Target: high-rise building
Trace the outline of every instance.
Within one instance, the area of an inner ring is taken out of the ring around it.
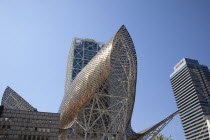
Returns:
[[[137,66],[137,61],[135,49],[132,39],[125,26],[122,26],[110,41],[106,44],[100,43],[100,44],[92,40],[74,39],[69,54],[67,68],[65,92],[59,111],[61,113],[60,128],[61,128],[60,139],[65,140],[69,139],[70,140],[77,139],[82,140],[124,140],[139,139],[144,140],[156,136],[164,127],[177,113],[177,112],[173,114],[159,123],[139,133],[135,133],[131,128],[131,119],[134,103],[136,86]],[[101,44],[101,47],[97,46]]]
[[[90,39],[74,38],[71,45],[69,54],[68,59],[67,65],[66,80],[65,89],[66,91],[68,87],[69,88],[70,83],[71,85],[72,80],[74,80],[77,75],[87,64],[97,53],[104,45],[104,43],[93,41],[95,40]]]
[[[206,116],[210,115],[210,73],[208,67],[204,65],[200,65],[198,61],[192,59],[184,58],[174,67],[174,71],[170,76],[170,78],[175,98],[179,111],[184,132],[187,140],[195,140],[199,139],[205,140],[209,140],[210,136],[209,135],[205,117]]]

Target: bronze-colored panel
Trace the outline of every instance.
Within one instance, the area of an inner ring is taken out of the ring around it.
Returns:
[[[72,83],[65,87],[66,91],[60,108],[61,118],[61,123],[60,127],[63,129],[69,129],[74,123],[73,129],[77,135],[81,135],[81,138],[91,139],[98,138],[96,139],[107,138],[116,138],[120,139],[126,137],[126,129],[129,125],[132,113],[134,102],[136,85],[137,63],[136,55],[133,43],[131,38],[128,32],[124,26],[122,26],[110,42],[107,43],[95,56],[79,73],[72,82]]]

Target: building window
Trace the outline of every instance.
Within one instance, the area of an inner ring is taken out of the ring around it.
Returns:
[[[0,139],[4,139],[8,137],[8,135],[0,135]]]

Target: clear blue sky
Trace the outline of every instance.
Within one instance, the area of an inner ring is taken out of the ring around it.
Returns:
[[[184,57],[196,59],[201,63],[210,67],[210,0],[106,0],[44,0],[17,0],[19,1],[0,0],[0,97],[1,97],[7,85],[11,87],[35,107],[40,111],[57,112],[59,106],[63,97],[67,58],[72,38],[74,37],[91,38],[101,42],[107,42],[116,32],[123,23],[126,26],[132,37],[136,48],[138,60],[138,75],[136,99],[132,120],[132,125],[135,131],[139,131],[148,127],[158,122],[177,110],[172,90],[169,79],[169,75],[173,72],[173,68],[176,63]],[[183,140],[184,136],[179,117],[176,117],[166,128],[163,132],[166,135],[171,135],[174,140]]]

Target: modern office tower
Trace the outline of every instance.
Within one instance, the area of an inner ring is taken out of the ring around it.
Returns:
[[[55,113],[39,112],[26,101],[21,97],[13,90],[9,87],[7,87],[3,95],[2,100],[2,104],[0,107],[0,139],[9,140],[58,140],[59,129],[60,115],[59,113]]]
[[[104,45],[104,43],[97,42],[91,39],[88,39],[74,38],[71,45],[69,55],[68,57],[66,77],[66,81],[65,90],[67,90],[66,88],[68,88],[72,81],[77,75],[85,66],[97,53]]]
[[[84,140],[106,140],[108,139],[113,140],[138,139],[145,140],[154,137],[177,113],[177,112],[173,114],[159,123],[139,133],[135,133],[131,128],[131,117],[134,103],[136,86],[137,66],[137,61],[135,49],[131,37],[124,25],[122,26],[111,40],[102,47],[98,48],[99,52],[92,56],[87,59],[89,63],[84,63],[83,59],[80,60],[80,67],[76,62],[74,66],[75,58],[75,40],[73,43],[68,60],[67,69],[65,92],[59,111],[61,113],[60,128],[61,128],[60,139],[64,140],[68,139],[68,133],[70,133],[69,140],[77,139]],[[83,49],[81,54],[89,54],[89,49]],[[78,70],[75,75],[73,69],[78,67],[79,71]],[[78,43],[82,44],[81,39]]]
[[[170,78],[176,101],[179,111],[181,118],[182,125],[184,130],[185,134],[187,140],[195,140],[199,139],[205,140],[209,140],[210,136],[209,135],[205,117],[206,116],[210,115],[210,73],[207,66],[202,65],[201,66],[197,60],[187,59],[189,58],[184,58],[174,67],[174,71],[170,76]]]

